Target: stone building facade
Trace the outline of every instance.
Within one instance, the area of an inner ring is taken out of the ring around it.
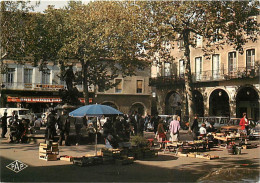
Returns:
[[[66,87],[66,83],[59,78],[60,69],[59,66],[49,62],[47,66],[48,72],[39,71],[39,66],[35,67],[29,64],[22,65],[10,60],[6,60],[3,62],[7,64],[7,66],[5,74],[1,74],[0,81],[2,85],[0,92],[1,94],[0,107],[22,107],[31,109],[34,112],[40,113],[58,105],[61,104],[61,99],[59,95],[59,89],[62,89]],[[107,91],[99,92],[100,91],[95,91],[93,86],[89,86],[90,98],[95,98],[95,103],[106,104],[115,107],[125,113],[129,113],[133,111],[138,111],[143,114],[150,113],[151,105],[150,99],[151,97],[151,91],[148,85],[149,81],[150,69],[148,68],[145,70],[137,70],[136,75],[131,77],[117,77],[114,81],[120,80],[122,81],[119,85]],[[76,85],[77,88],[80,93],[80,99],[82,103],[84,101],[82,91],[83,93],[83,85]],[[81,70],[81,66],[74,62],[73,71],[75,72]]]
[[[248,117],[254,120],[259,120],[259,98],[260,94],[259,77],[260,54],[259,45],[259,41],[246,43],[243,47],[244,51],[242,54],[235,50],[232,46],[224,45],[222,49],[214,49],[214,53],[206,57],[205,57],[202,49],[204,42],[202,37],[198,36],[197,44],[195,48],[190,47],[191,68],[193,88],[194,87],[193,95],[195,99],[195,112],[200,116],[227,116],[233,118],[241,118],[243,111],[247,113]],[[152,66],[151,71],[150,85],[156,94],[156,105],[159,114],[177,114],[184,117],[187,109],[186,104],[186,96],[184,88],[184,68],[183,64],[184,54],[184,50],[180,46],[176,49],[172,50],[171,55],[175,59],[172,61],[165,61],[159,65],[155,64]],[[182,44],[174,44],[178,46]]]

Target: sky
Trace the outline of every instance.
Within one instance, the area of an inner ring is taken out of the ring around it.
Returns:
[[[70,0],[40,0],[40,5],[37,7],[35,7],[35,11],[38,12],[43,12],[46,8],[47,10],[48,5],[54,5],[56,9],[62,8],[63,7],[67,5],[67,2]],[[31,4],[35,4],[36,0],[31,0]],[[87,2],[89,0],[82,0],[83,3]]]

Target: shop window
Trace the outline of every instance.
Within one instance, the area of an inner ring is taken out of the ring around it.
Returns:
[[[143,80],[137,80],[137,88],[136,92],[139,93],[143,93]]]
[[[30,69],[24,69],[24,83],[28,83],[31,84],[32,82],[32,71],[34,70]]]
[[[117,83],[116,87],[115,88],[115,93],[122,93],[122,79],[115,79],[115,83]]]

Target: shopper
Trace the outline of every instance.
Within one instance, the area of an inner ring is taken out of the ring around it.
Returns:
[[[248,121],[247,116],[246,118],[247,114],[245,113],[243,113],[243,117],[241,119],[239,124],[241,127],[241,132],[245,134],[246,135],[247,135]]]
[[[47,135],[46,140],[54,140],[54,135],[56,134],[56,130],[55,125],[57,122],[57,121],[55,117],[55,112],[53,109],[50,114],[47,116],[47,120],[46,131]]]
[[[169,129],[170,131],[171,141],[179,141],[179,137],[180,123],[177,119],[177,115],[174,115],[172,118],[172,122],[171,120]]]
[[[162,142],[166,140],[166,132],[163,125],[163,121],[160,117],[159,119],[159,122],[157,130],[157,141],[161,143],[160,146],[161,149],[162,147]]]
[[[199,116],[195,115],[193,122],[191,126],[192,136],[193,136],[193,140],[197,140],[198,130],[199,130],[198,123],[198,117]]]
[[[207,132],[206,128],[206,124],[204,123],[203,123],[200,128],[199,131],[201,137],[206,137]]]
[[[1,137],[3,138],[7,138],[5,136],[7,132],[7,117],[8,119],[7,114],[8,113],[4,112],[4,116],[1,117],[1,120],[2,124],[1,125],[2,129],[2,133]]]
[[[58,122],[58,128],[60,129],[59,144],[61,146],[62,146],[62,142],[64,138],[65,140],[65,145],[68,146],[70,145],[69,140],[70,124],[70,120],[66,110],[64,110],[63,112],[62,110],[62,115],[59,117]]]

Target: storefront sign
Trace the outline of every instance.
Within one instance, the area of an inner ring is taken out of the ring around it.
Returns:
[[[62,102],[62,99],[61,98],[57,98],[43,97],[14,97],[8,96],[7,98],[7,102],[16,102],[20,103],[18,102],[34,103],[58,103]],[[85,102],[84,98],[79,98],[79,99],[81,103],[85,103]],[[89,98],[89,103],[92,103],[92,98]]]
[[[32,97],[12,97],[8,96],[7,98],[7,102],[21,102],[34,103],[38,102],[37,103],[41,102],[39,103],[58,103],[62,101],[61,98],[49,98],[43,97],[45,98],[34,97],[36,98]]]

